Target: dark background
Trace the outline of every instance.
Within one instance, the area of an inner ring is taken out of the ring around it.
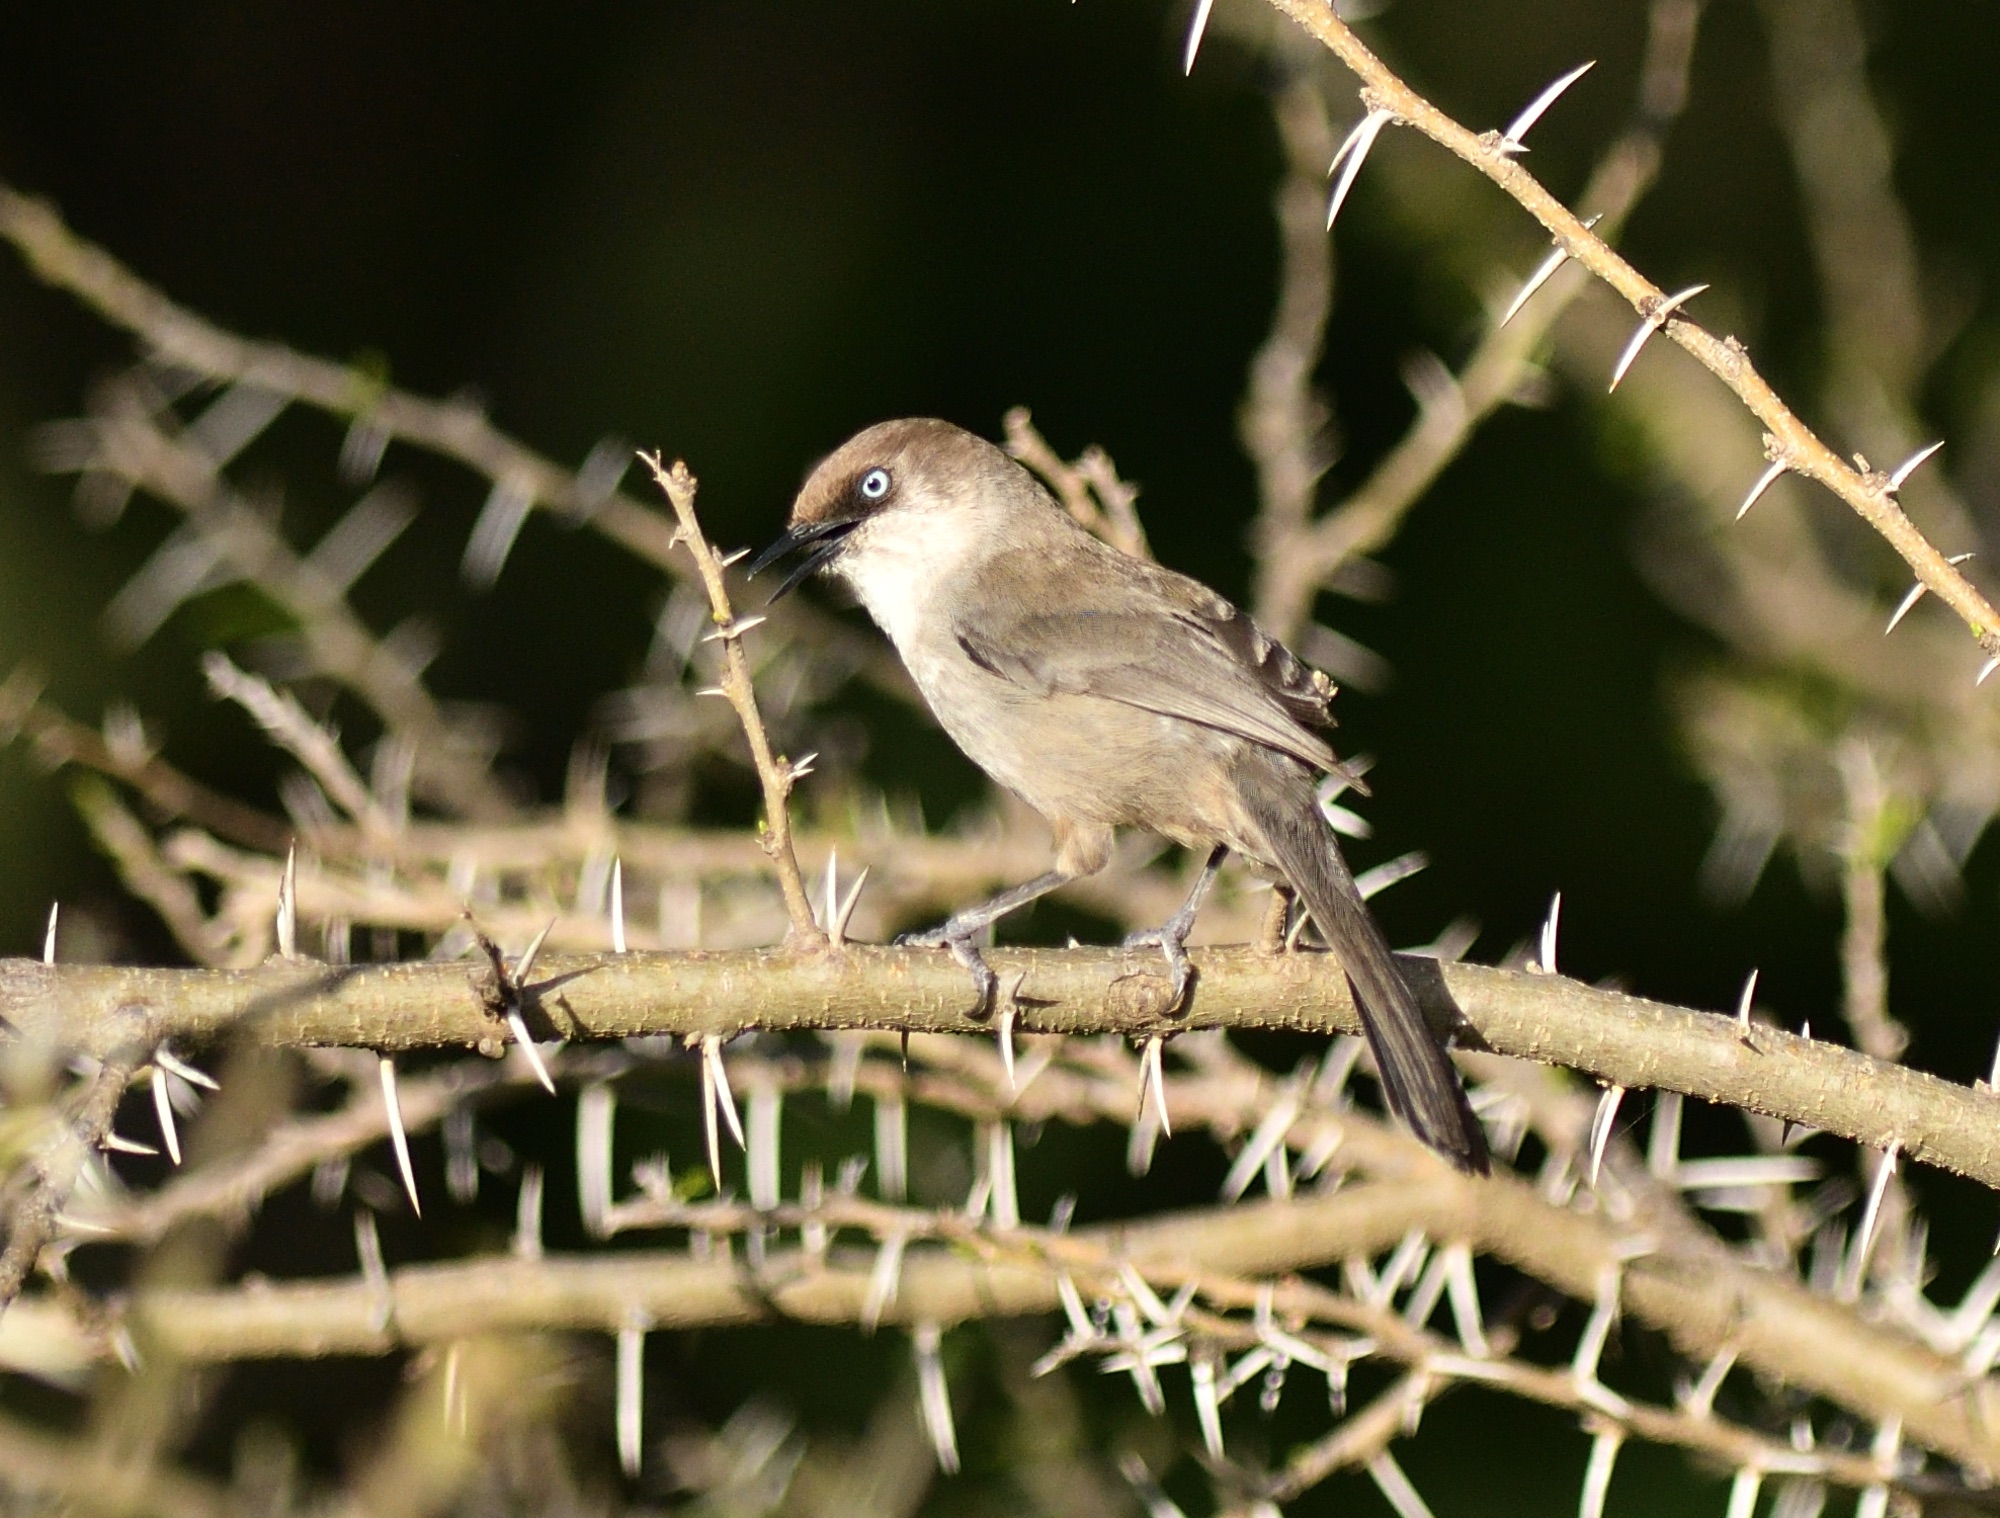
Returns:
[[[810,461],[865,423],[929,412],[996,436],[1001,412],[1023,402],[1060,450],[1101,443],[1144,489],[1140,510],[1162,559],[1241,595],[1255,486],[1233,432],[1246,364],[1268,321],[1277,253],[1269,201],[1280,163],[1255,59],[1216,37],[1188,82],[1176,64],[1186,8],[1126,0],[710,4],[7,5],[0,34],[0,171],[179,301],[231,329],[388,367],[397,384],[439,396],[472,386],[504,429],[572,463],[607,433],[690,460],[712,533],[728,543],[765,540]],[[1838,910],[1781,857],[1744,908],[1717,909],[1695,889],[1715,807],[1680,753],[1662,695],[1665,672],[1712,650],[1647,591],[1632,562],[1641,484],[1591,411],[1567,395],[1545,410],[1504,412],[1449,472],[1384,555],[1398,591],[1386,604],[1323,603],[1322,614],[1391,661],[1389,688],[1343,697],[1344,746],[1377,756],[1369,862],[1421,846],[1434,864],[1380,905],[1393,939],[1421,942],[1461,912],[1481,920],[1483,958],[1530,936],[1561,889],[1564,969],[1693,1006],[1730,1006],[1746,971],[1761,966],[1760,1003],[1788,1022],[1836,1026]],[[232,632],[228,605],[190,607],[136,655],[107,656],[97,614],[169,525],[156,506],[92,536],[68,512],[69,483],[31,471],[31,427],[68,414],[129,345],[0,253],[0,671],[32,659],[70,712],[93,721],[112,698],[136,701],[179,762],[225,788],[267,796],[269,758],[200,692],[196,652]],[[419,526],[366,580],[359,601],[385,619],[424,606],[448,634],[433,689],[503,705],[513,720],[508,765],[549,799],[599,697],[637,673],[658,597],[651,575],[601,542],[535,518],[491,594],[468,594],[454,572],[484,482],[438,470]],[[1626,246],[1663,287],[1704,279],[1729,289],[1764,373],[1802,400],[1818,378],[1816,295],[1752,6],[1716,0],[1704,23],[1690,107]],[[1931,273],[1964,289],[1972,315],[1935,364],[1927,404],[1961,490],[1984,507],[2000,483],[1972,473],[2000,331],[1993,276],[2000,271],[2000,14],[1985,0],[1869,6],[1876,85],[1898,141],[1898,176]],[[1568,196],[1627,112],[1644,22],[1639,3],[1397,1],[1368,33],[1419,90],[1471,125],[1496,123],[1577,60],[1603,60],[1535,133],[1533,169]],[[1339,302],[1323,376],[1345,441],[1329,490],[1358,481],[1412,415],[1397,364],[1420,346],[1456,361],[1478,334],[1479,304],[1448,271],[1471,259],[1522,271],[1544,245],[1524,216],[1495,210],[1505,238],[1489,250],[1440,249],[1395,216],[1365,174],[1339,232]],[[1990,842],[1975,855],[1957,914],[1927,919],[1891,899],[1892,1010],[1914,1029],[1913,1061],[1963,1080],[1985,1072],[2000,1007],[2000,869]],[[53,898],[102,924],[108,953],[160,958],[168,941],[120,892],[52,781],[18,748],[0,752],[0,953],[31,952]],[[1503,1485],[1464,1467],[1428,1493],[1441,1511],[1573,1503],[1580,1439],[1554,1470],[1512,1468]],[[934,821],[977,792],[970,768],[930,743],[876,744],[870,775],[923,796]],[[338,429],[289,421],[288,521],[330,521],[345,500],[331,469]],[[1927,1181],[1948,1261],[1991,1233],[1987,1198]],[[1431,1415],[1423,1446],[1474,1435],[1496,1404],[1462,1397]],[[1620,1472],[1621,1507],[1647,1510],[1639,1453]],[[1660,1512],[1687,1491],[1653,1482]]]

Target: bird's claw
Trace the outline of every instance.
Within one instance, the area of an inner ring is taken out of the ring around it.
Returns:
[[[998,977],[984,958],[968,930],[955,930],[949,922],[936,929],[899,935],[895,941],[898,947],[947,949],[955,960],[969,972],[974,986],[975,1002],[968,1012],[973,1018],[983,1018],[996,1005]]]
[[[1167,963],[1171,991],[1166,1011],[1179,1011],[1184,1005],[1194,978],[1194,968],[1185,951],[1185,941],[1191,924],[1185,926],[1171,922],[1159,928],[1134,932],[1124,939],[1122,945],[1125,949],[1156,947],[1162,951]]]

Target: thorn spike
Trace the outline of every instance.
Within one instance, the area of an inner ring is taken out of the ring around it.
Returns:
[[[43,964],[53,966],[57,961],[57,939],[60,907],[59,903],[52,903],[46,926],[43,950]]]
[[[1617,1456],[1624,1440],[1623,1430],[1608,1426],[1596,1434],[1587,1463],[1578,1518],[1604,1518],[1606,1498]]]
[[[378,1070],[389,1135],[402,1182],[413,1211],[418,1217],[422,1217],[421,1204],[413,1167],[407,1132],[400,1104],[396,1065],[393,1059],[385,1055],[378,1058]]]
[[[1945,440],[1940,440],[1916,451],[1891,473],[1884,488],[1887,493],[1895,493],[1921,465],[1943,448]]]
[[[276,923],[277,950],[280,956],[286,959],[297,958],[297,910],[296,843],[288,848],[285,865],[281,877]]]
[[[1539,966],[1543,973],[1557,974],[1557,947],[1562,896],[1559,890],[1553,896],[1549,914],[1542,927],[1539,948]]]
[[[1214,0],[1197,0],[1183,54],[1183,67],[1184,77],[1190,75],[1203,40],[1213,6]]]
[[[1571,70],[1549,85],[1516,116],[1503,132],[1500,147],[1502,153],[1518,153],[1526,150],[1522,140],[1543,115],[1567,89],[1595,66],[1595,60],[1590,60]]]
[[[1884,629],[1884,637],[1890,634],[1924,595],[1928,587],[1921,581],[1917,581],[1901,600],[1893,612]]]
[[[956,1474],[960,1467],[947,1380],[941,1358],[941,1332],[937,1324],[926,1322],[915,1326],[912,1339],[919,1384],[920,1403],[924,1422],[940,1469],[947,1475]]]
[[[717,1107],[739,1149],[746,1147],[745,1132],[732,1092],[722,1051],[724,1041],[719,1035],[708,1035],[702,1039],[702,1056],[705,1067],[712,1069]]]
[[[642,1321],[630,1321],[616,1334],[615,1405],[615,1431],[621,1470],[629,1480],[640,1474],[642,1459],[643,1362],[645,1328]]]
[[[1685,289],[1660,301],[1651,314],[1644,318],[1614,367],[1608,390],[1614,392],[1652,335],[1661,330],[1669,319],[1684,302],[1711,287],[1705,283]]]
[[[1521,287],[1496,326],[1496,331],[1507,326],[1555,274],[1570,257],[1568,250],[1559,245],[1540,264]]]
[[[612,868],[609,897],[610,926],[613,952],[622,955],[628,951],[623,884],[622,858],[614,857]]]
[[[171,1103],[166,1071],[156,1064],[152,1072],[150,1081],[154,1106],[164,1145],[173,1165],[178,1166],[183,1162],[176,1122]]]
[[[1345,139],[1336,153],[1328,172],[1338,167],[1340,173],[1330,197],[1326,226],[1330,230],[1351,189],[1363,162],[1384,125],[1391,119],[1391,112],[1377,109],[1369,111]]]
[[[1756,480],[1737,511],[1735,519],[1740,521],[1770,487],[1789,467],[1789,462],[1781,457],[1770,464]]]
[[[1600,1098],[1593,1120],[1590,1134],[1587,1172],[1588,1184],[1594,1188],[1597,1183],[1605,1150],[1626,1090],[1623,1086],[1614,1084],[1606,1087]]]
[[[549,1070],[519,1010],[509,1011],[506,1020],[517,1045],[525,1056],[539,1082],[550,1095],[555,1094],[556,1088]]]
[[[531,942],[514,966],[512,974],[517,988],[525,984],[531,975],[536,959],[559,918],[552,918]]]

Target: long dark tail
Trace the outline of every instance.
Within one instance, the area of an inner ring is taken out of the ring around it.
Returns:
[[[1317,927],[1340,959],[1352,985],[1389,1107],[1427,1144],[1462,1170],[1485,1174],[1489,1168],[1488,1148],[1456,1071],[1421,1012],[1330,833],[1310,803],[1302,808],[1292,796],[1271,796],[1253,782],[1246,797],[1282,870],[1304,901]]]

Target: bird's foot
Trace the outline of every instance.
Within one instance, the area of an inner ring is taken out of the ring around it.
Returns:
[[[985,1017],[995,1005],[998,986],[997,975],[987,963],[972,936],[986,925],[977,928],[961,926],[951,920],[936,929],[899,935],[894,942],[899,947],[947,949],[955,960],[970,973],[976,999],[968,1014],[976,1018]]]
[[[1166,1010],[1174,1013],[1182,1009],[1190,990],[1195,972],[1185,950],[1186,940],[1192,928],[1192,919],[1183,922],[1178,915],[1159,928],[1132,933],[1123,940],[1123,948],[1158,947],[1166,959],[1170,984],[1170,995]]]

